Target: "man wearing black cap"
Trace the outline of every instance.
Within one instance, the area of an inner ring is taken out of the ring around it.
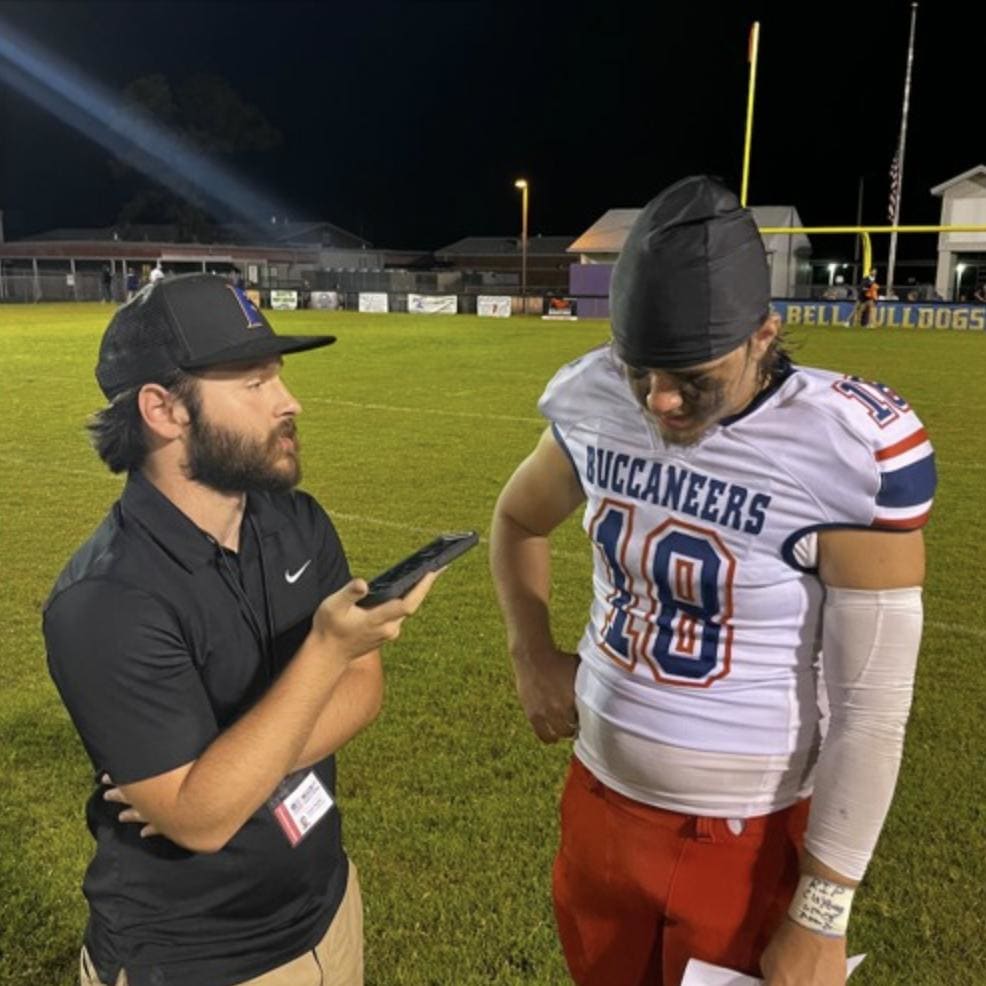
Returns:
[[[357,876],[341,845],[339,812],[334,803],[335,751],[375,718],[383,695],[379,645],[392,638],[430,589],[430,577],[404,598],[368,610],[354,605],[367,591],[366,582],[352,578],[333,523],[312,497],[294,489],[301,476],[295,418],[302,408],[280,380],[282,355],[328,345],[334,337],[279,337],[242,291],[216,275],[188,275],[154,283],[116,313],[103,337],[95,376],[110,403],[89,425],[97,451],[113,471],[129,473],[122,497],[62,572],[44,609],[44,629],[50,671],[97,772],[86,815],[97,847],[83,884],[90,912],[81,959],[82,986],[188,986],[352,984],[362,983],[362,917]]]
[[[696,177],[672,185],[640,211],[618,259],[611,286],[612,342],[563,367],[549,384],[539,404],[551,425],[500,494],[491,535],[491,565],[505,619],[521,704],[541,741],[577,737],[561,810],[561,842],[552,877],[556,917],[569,969],[579,986],[677,986],[691,957],[764,977],[768,986],[835,986],[845,981],[845,935],[853,892],[868,863],[890,804],[899,765],[922,623],[923,540],[935,484],[934,456],[922,425],[903,397],[882,384],[793,365],[778,343],[779,319],[769,311],[769,271],[759,230],[733,194],[712,178]],[[593,602],[577,655],[555,645],[549,622],[549,533],[579,507],[594,550]]]

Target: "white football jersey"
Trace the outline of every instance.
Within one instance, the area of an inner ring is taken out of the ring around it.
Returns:
[[[921,423],[903,398],[885,385],[797,365],[739,415],[721,422],[692,447],[665,444],[629,388],[620,362],[607,344],[562,368],[548,385],[539,406],[571,460],[587,500],[582,524],[594,546],[594,599],[579,650],[578,701],[594,718],[591,740],[580,736],[575,751],[593,769],[608,774],[598,726],[675,751],[692,751],[706,773],[714,755],[723,756],[720,806],[703,805],[708,814],[752,813],[777,808],[805,791],[819,738],[818,674],[824,589],[805,549],[813,533],[831,527],[900,530],[918,529],[928,518],[935,484],[934,455]],[[730,799],[729,757],[789,765],[799,778],[783,778],[783,770],[755,783],[770,788],[758,802],[739,791]],[[693,797],[676,798],[657,768],[652,783],[602,776],[624,793],[677,810],[695,809]]]

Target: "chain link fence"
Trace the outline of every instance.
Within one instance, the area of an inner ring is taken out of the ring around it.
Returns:
[[[108,286],[104,286],[102,274],[98,271],[80,271],[73,275],[60,272],[39,271],[36,276],[30,271],[4,272],[0,276],[0,302],[18,302],[23,303],[81,301],[124,301],[125,289],[122,276],[118,274]]]

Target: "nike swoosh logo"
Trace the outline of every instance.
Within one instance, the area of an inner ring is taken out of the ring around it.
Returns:
[[[311,559],[308,559],[295,573],[290,573],[287,569],[284,574],[285,579],[288,584],[295,584],[311,563]]]

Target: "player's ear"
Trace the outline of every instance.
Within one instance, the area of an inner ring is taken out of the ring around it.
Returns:
[[[771,312],[764,321],[760,324],[751,337],[751,343],[752,355],[758,359],[764,355],[780,332],[781,328],[781,320],[779,314]]]

